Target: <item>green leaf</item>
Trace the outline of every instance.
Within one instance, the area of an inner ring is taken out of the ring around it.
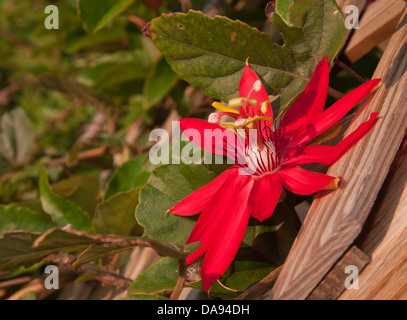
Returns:
[[[34,231],[43,232],[49,229],[52,225],[52,224],[49,218],[45,216],[27,208],[23,208],[12,206],[0,205],[0,235],[8,231],[19,230]]]
[[[72,202],[62,197],[56,195],[50,188],[46,171],[43,167],[40,172],[39,183],[39,192],[42,205],[45,212],[52,216],[56,225],[62,227],[71,224],[75,229],[92,232],[94,228],[92,222],[87,214],[82,209]]]
[[[91,245],[84,251],[78,256],[78,258],[73,265],[74,268],[76,268],[80,265],[93,261],[95,261],[106,256],[110,255],[114,255],[135,248],[132,246],[123,246],[103,245]]]
[[[231,273],[229,268],[225,273],[219,280],[226,288],[221,286],[218,282],[214,282],[209,291],[209,295],[213,297],[219,297],[225,299],[232,299],[238,296],[241,292],[234,292],[227,289],[228,288],[235,290],[242,291],[246,290],[261,280],[265,277],[272,271],[276,268],[273,267],[247,266],[247,269]]]
[[[57,228],[53,228],[42,234],[37,232],[17,231],[4,233],[0,240],[0,271],[7,271],[20,268],[20,266],[29,267],[38,262],[50,254],[57,252],[74,248],[79,248],[83,246],[88,246],[99,242],[86,236],[69,233]]]
[[[98,233],[122,235],[140,235],[142,232],[142,228],[138,226],[134,215],[136,206],[138,205],[138,198],[140,190],[140,187],[128,191],[117,193],[112,196],[108,199],[99,203],[96,209],[94,219],[95,229]]]
[[[42,267],[44,263],[42,262],[38,262],[40,263],[33,264],[32,266],[28,267],[21,266],[17,269],[13,270],[13,271],[0,274],[0,280],[4,280],[11,279],[23,274],[33,272],[37,270]]]
[[[34,134],[32,130],[31,125],[23,110],[18,108],[3,115],[0,121],[0,163],[7,161],[9,165],[22,163],[30,154],[34,145]],[[1,168],[0,172],[2,172]]]
[[[95,33],[102,28],[109,22],[129,7],[135,0],[104,0],[102,1],[98,0],[78,0],[78,5],[77,5],[80,18],[84,23],[86,29],[90,32]]]
[[[156,65],[152,68],[145,81],[143,89],[143,93],[145,100],[144,108],[147,109],[152,106],[166,95],[172,88],[176,83],[178,79],[178,75],[173,71],[165,60],[166,59],[160,59]]]
[[[276,226],[260,225],[248,226],[245,233],[242,241],[246,244],[246,245],[251,246],[253,245],[256,238],[262,234],[269,232],[275,232],[279,230],[283,224],[284,222],[280,223],[282,224]]]
[[[140,196],[140,202],[136,210],[136,219],[145,229],[146,235],[153,238],[178,244],[184,244],[186,241],[196,221],[190,219],[165,212],[178,202],[191,193],[214,179],[216,175],[201,165],[190,165],[180,164],[178,165],[164,165],[157,168],[153,171],[148,183],[141,191]]]
[[[3,234],[0,238],[0,271],[7,271],[15,269],[22,267],[29,267],[42,259],[47,253],[33,251],[31,247],[36,238],[41,234],[37,233],[32,233],[21,231],[16,231]]]
[[[149,267],[149,268],[142,272],[130,286],[127,291],[131,294],[152,294],[164,291],[164,290],[173,289],[177,281],[178,275],[178,263],[176,259],[166,257],[159,260]]]
[[[307,10],[311,7],[310,6],[316,2],[316,0],[294,0],[286,1],[276,0],[276,6],[275,10],[277,14],[279,14],[286,24],[290,26],[301,27],[302,25],[302,19]]]
[[[105,28],[104,31],[96,34],[86,34],[81,37],[69,42],[68,43],[66,48],[69,53],[78,52],[76,51],[84,50],[102,45],[119,43],[124,39],[128,39],[124,28],[116,26],[112,26],[112,28]]]
[[[99,184],[98,179],[92,176],[84,174],[79,174],[69,178],[61,180],[57,182],[52,185],[52,191],[58,195],[66,197],[72,196],[76,192],[74,191],[80,187],[86,190],[89,195],[96,198],[99,192]]]
[[[147,152],[146,154],[142,154],[131,160],[126,162],[118,168],[114,172],[107,183],[104,199],[108,199],[113,195],[120,192],[127,191],[139,186],[142,186],[146,183],[149,176],[149,173],[142,170],[143,165],[147,157]]]
[[[61,196],[77,205],[86,212],[89,217],[93,217],[99,195],[99,183],[98,179],[92,176],[87,175],[83,174],[79,174],[66,179],[61,180],[52,185],[52,190],[57,196]]]
[[[192,84],[201,87],[204,93],[209,96],[227,101],[232,98],[238,96],[239,83],[247,57],[249,64],[260,77],[270,93],[279,94],[281,98],[281,106],[285,105],[299,93],[306,85],[317,63],[326,55],[331,62],[342,43],[346,32],[341,11],[333,0],[319,0],[309,7],[302,20],[301,27],[289,27],[276,12],[271,15],[271,22],[276,29],[281,32],[284,42],[283,46],[276,44],[269,35],[238,21],[233,21],[225,17],[210,18],[197,11],[190,11],[186,14],[167,14],[153,20],[151,24],[152,39],[173,69],[182,78]]]

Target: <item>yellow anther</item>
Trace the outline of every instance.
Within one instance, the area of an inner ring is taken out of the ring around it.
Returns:
[[[231,99],[228,103],[231,107],[241,107],[242,105],[242,100],[246,101],[247,99],[242,97],[239,97]],[[256,100],[251,98],[250,100],[249,98],[249,105],[256,105],[257,103],[257,101]]]
[[[264,115],[266,113],[268,108],[268,104],[270,103],[270,100],[266,100],[268,101],[264,101],[261,105],[261,111]]]
[[[224,105],[218,102],[213,102],[212,105],[213,107],[222,112],[226,112],[233,113],[239,115],[239,113],[238,111]]]

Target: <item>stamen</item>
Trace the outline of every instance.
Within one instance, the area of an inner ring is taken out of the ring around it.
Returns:
[[[246,98],[242,97],[237,97],[232,99],[228,102],[229,106],[234,107],[241,107],[243,103],[242,100],[246,101]],[[249,99],[249,105],[256,105],[258,100],[250,98],[252,99]]]
[[[239,115],[239,113],[238,111],[224,105],[218,102],[213,102],[212,105],[214,108],[222,112],[226,112],[233,113]]]
[[[256,121],[267,121],[271,120],[271,117],[255,116],[257,117],[250,118],[246,123],[246,125],[248,125]]]

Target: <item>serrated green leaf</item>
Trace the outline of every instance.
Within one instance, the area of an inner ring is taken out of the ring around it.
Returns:
[[[82,209],[72,202],[62,197],[56,195],[50,188],[46,171],[43,167],[40,172],[39,183],[39,190],[40,198],[44,211],[52,217],[56,225],[62,227],[66,226],[67,224],[71,224],[75,229],[90,232],[92,232],[94,228],[92,222],[87,214]]]
[[[300,28],[287,26],[277,13],[271,14],[271,22],[276,29],[281,32],[284,42],[283,46],[276,44],[269,35],[261,32],[239,21],[233,21],[225,17],[210,18],[197,11],[190,11],[186,14],[167,14],[153,20],[151,24],[152,39],[173,69],[185,80],[196,86],[200,86],[206,95],[227,101],[233,97],[237,97],[240,78],[247,58],[249,58],[249,64],[260,77],[270,93],[279,94],[281,98],[281,106],[285,105],[299,93],[306,85],[316,65],[324,56],[328,56],[330,62],[334,58],[344,38],[346,32],[341,11],[333,0],[317,0],[305,13]]]
[[[135,0],[105,0],[101,1],[97,0],[78,0],[78,4],[77,4],[79,15],[81,19],[84,23],[86,28],[89,32],[95,33],[102,28],[109,22],[129,7]]]
[[[185,243],[192,229],[195,224],[194,220],[189,219],[165,212],[178,202],[191,193],[214,179],[216,175],[201,165],[190,165],[181,164],[177,165],[164,165],[157,168],[153,171],[148,183],[141,191],[140,196],[140,202],[136,210],[136,219],[145,229],[146,235],[152,238],[179,244]]]

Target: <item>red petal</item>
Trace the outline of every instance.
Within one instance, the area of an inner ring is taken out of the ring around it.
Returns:
[[[188,216],[196,214],[203,211],[208,204],[210,200],[219,190],[227,180],[230,176],[239,174],[238,173],[236,168],[230,168],[222,173],[216,178],[209,183],[195,191],[189,195],[179,202],[168,211],[172,213],[183,216]]]
[[[222,127],[218,124],[209,122],[201,119],[180,119],[180,127],[183,133],[187,137],[201,148],[214,154],[227,156],[235,162],[236,154],[238,138],[233,132]]]
[[[330,107],[307,123],[303,127],[299,129],[298,133],[292,140],[291,144],[296,145],[309,142],[312,139],[326,130],[348,113],[358,102],[369,94],[375,86],[379,83],[380,79],[374,79],[363,84],[350,92],[335,103]]]
[[[313,163],[318,163],[326,165],[330,164],[336,161],[341,157],[369,131],[373,126],[378,115],[378,113],[372,113],[369,120],[363,123],[354,131],[346,137],[343,141],[336,145],[332,146],[310,146],[305,148],[304,151],[294,156],[289,159],[284,161],[284,165],[293,165]]]
[[[328,89],[329,79],[329,65],[327,61],[327,56],[319,62],[319,63],[316,67],[310,80],[300,96],[293,104],[284,115],[280,123],[280,127],[286,133],[292,132],[311,119],[322,112],[324,108]]]
[[[234,188],[234,197],[229,198],[229,209],[222,213],[223,219],[218,227],[218,229],[211,242],[204,257],[201,267],[201,273],[204,289],[207,291],[215,280],[219,278],[226,270],[232,261],[238,250],[244,235],[248,222],[250,216],[247,204],[253,182],[251,178],[247,177],[249,180],[244,179],[247,183],[243,186],[240,184]]]
[[[289,190],[294,193],[302,195],[309,195],[323,189],[329,185],[338,178],[330,176],[324,174],[313,172],[306,170],[298,166],[293,167],[284,167],[277,171],[281,178],[282,184]]]
[[[198,241],[201,242],[200,247],[194,252],[187,257],[187,264],[191,263],[205,252],[214,239],[216,234],[222,230],[224,216],[228,216],[231,211],[235,196],[236,196],[235,192],[236,186],[240,186],[241,189],[249,177],[244,176],[232,175],[225,179],[221,187],[217,190],[217,194],[214,195],[204,209],[192,231],[186,243],[190,243]]]
[[[252,89],[254,83],[258,80],[260,80],[256,73],[247,65],[245,65],[242,77],[239,84],[239,97],[247,97],[249,93]],[[259,103],[261,103],[268,100],[269,98],[263,84],[259,92],[252,92],[249,98],[254,98]],[[272,127],[273,113],[271,108],[271,104],[268,104],[267,112],[263,114],[260,110],[258,115],[272,118],[268,121],[265,123],[271,127]],[[257,106],[251,106],[249,109],[249,115],[252,117],[256,116]]]
[[[271,216],[278,201],[282,190],[282,185],[280,180],[280,176],[275,174],[266,175],[259,179],[253,179],[254,181],[253,187],[250,195],[249,202],[249,208],[251,215],[261,221],[261,222]]]

